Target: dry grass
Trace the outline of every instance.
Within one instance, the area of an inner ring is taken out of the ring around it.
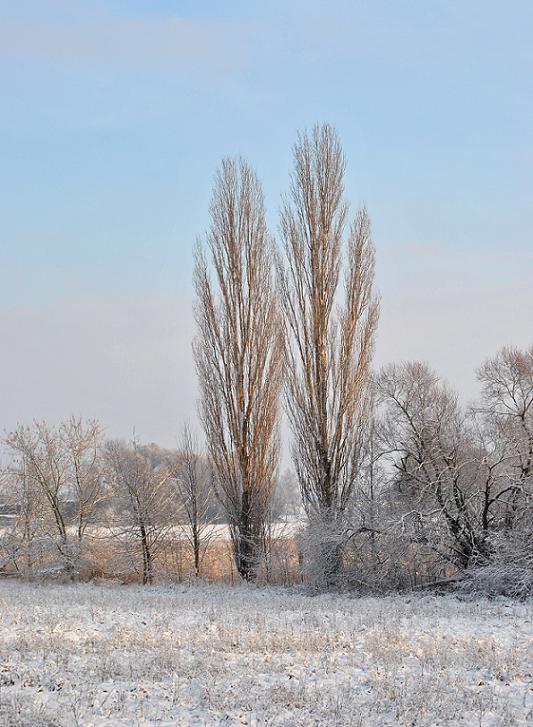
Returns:
[[[11,727],[123,725],[403,725],[479,725],[483,727],[526,725],[533,716],[531,673],[533,606],[503,601],[462,601],[455,598],[403,597],[353,599],[343,596],[324,595],[313,598],[298,592],[270,588],[213,586],[140,588],[135,586],[50,585],[0,583],[0,723]]]

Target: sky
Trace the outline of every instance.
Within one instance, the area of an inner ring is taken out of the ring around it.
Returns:
[[[297,132],[324,120],[336,125],[347,159],[346,193],[353,210],[365,203],[372,220],[382,314],[376,349],[376,364],[412,359],[426,361],[468,401],[478,395],[474,368],[504,345],[524,347],[533,343],[533,4],[528,0],[372,0],[173,1],[169,0],[0,0],[0,431],[35,418],[56,421],[71,414],[100,418],[110,436],[130,437],[134,426],[139,438],[172,446],[185,419],[195,420],[198,395],[192,358],[192,248],[208,226],[208,206],[214,171],[222,156],[243,155],[263,180],[269,225],[276,235],[281,195],[288,187],[292,148]]]

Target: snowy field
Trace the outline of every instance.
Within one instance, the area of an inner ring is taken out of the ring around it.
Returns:
[[[325,595],[312,597],[289,591],[243,587],[208,586],[156,588],[80,585],[39,586],[0,581],[0,725],[33,727],[119,725],[358,725],[362,727],[456,725],[479,727],[533,725],[533,606],[506,601],[464,601],[453,597],[407,596],[378,599]]]

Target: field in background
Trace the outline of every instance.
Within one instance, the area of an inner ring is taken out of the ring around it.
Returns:
[[[9,517],[4,516],[0,521],[0,552],[0,578],[22,576],[28,579],[62,578],[69,580],[89,581],[96,579],[108,579],[125,583],[140,583],[142,572],[142,555],[139,539],[130,535],[116,536],[111,528],[100,526],[88,526],[83,542],[83,556],[69,575],[64,562],[59,558],[54,538],[42,538],[40,546],[34,547],[34,553],[28,558],[23,547],[18,552],[16,558],[10,557],[10,548],[6,547],[12,527],[9,522]],[[266,540],[267,551],[262,556],[258,574],[258,583],[277,585],[294,585],[302,582],[302,575],[295,536],[302,527],[302,520],[289,520],[272,524],[270,535]],[[154,581],[161,583],[180,583],[194,578],[194,561],[186,526],[176,526],[167,529],[152,551]],[[201,576],[204,580],[234,584],[240,581],[235,565],[228,526],[224,524],[214,524],[207,527],[204,536],[206,547],[202,547],[201,566]],[[74,528],[69,528],[72,543],[76,543]]]
[[[408,596],[357,599],[329,594],[311,597],[294,590],[237,586],[206,585],[144,588],[112,585],[42,585],[3,580],[0,585],[0,724],[27,727],[151,725],[357,725],[364,727],[452,725],[494,727],[532,724],[533,605],[501,600],[460,600],[454,597]]]

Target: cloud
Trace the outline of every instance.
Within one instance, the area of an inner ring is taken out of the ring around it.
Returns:
[[[5,21],[0,26],[0,57],[44,60],[64,64],[93,64],[107,66],[142,68],[155,66],[164,69],[197,69],[220,73],[228,72],[241,65],[246,46],[247,28],[243,23],[220,22],[167,17],[102,17],[84,21],[52,22]]]

